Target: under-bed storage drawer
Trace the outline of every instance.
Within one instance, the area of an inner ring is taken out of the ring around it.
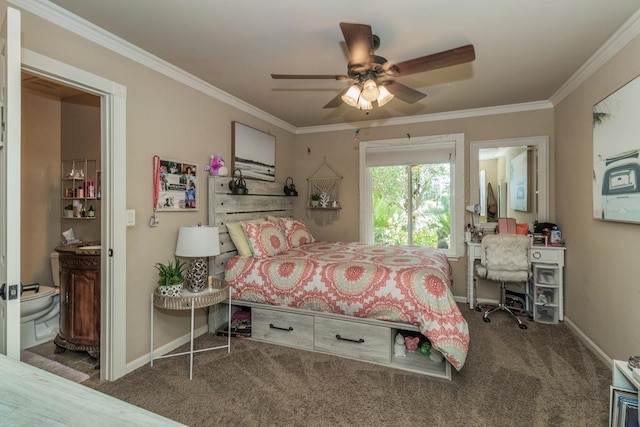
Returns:
[[[288,346],[309,349],[313,349],[313,329],[314,321],[313,316],[308,315],[256,308],[252,308],[252,338],[260,340]]]
[[[315,321],[315,349],[353,358],[381,363],[391,363],[391,329],[384,327],[317,317]]]

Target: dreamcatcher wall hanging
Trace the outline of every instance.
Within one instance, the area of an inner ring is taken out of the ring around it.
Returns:
[[[339,193],[339,189],[342,178],[333,167],[328,164],[325,157],[321,165],[307,178],[308,186],[307,216],[313,219],[315,223],[322,226],[331,224],[338,218],[341,207]]]

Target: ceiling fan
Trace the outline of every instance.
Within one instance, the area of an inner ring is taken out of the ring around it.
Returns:
[[[393,64],[389,63],[386,59],[374,53],[381,43],[378,36],[372,34],[371,26],[363,24],[339,23],[350,54],[347,75],[305,75],[271,74],[272,79],[330,79],[350,81],[355,83],[342,91],[323,108],[333,108],[339,106],[342,102],[362,110],[371,110],[374,101],[380,107],[389,102],[395,96],[407,103],[415,103],[427,95],[389,78],[400,77],[465,63],[472,62],[475,58],[475,53],[473,45],[467,45],[441,52]]]

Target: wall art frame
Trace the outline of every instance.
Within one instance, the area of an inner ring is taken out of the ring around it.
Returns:
[[[158,181],[155,187],[159,189],[156,209],[159,212],[165,212],[169,211],[178,212],[190,212],[198,210],[198,165],[195,163],[160,158],[160,167],[158,177]]]
[[[640,76],[638,76],[593,106],[593,219],[633,223],[640,223],[640,141],[638,137],[640,130]]]
[[[275,136],[250,127],[233,120],[232,125],[232,162],[230,173],[232,176],[234,169],[240,169],[244,178],[275,182],[275,176],[276,138]]]

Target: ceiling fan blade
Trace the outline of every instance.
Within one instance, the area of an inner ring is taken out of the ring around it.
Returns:
[[[427,95],[423,93],[413,89],[396,81],[387,80],[383,84],[388,91],[399,99],[405,102],[412,104],[418,101],[427,96]]]
[[[339,23],[346,43],[350,53],[350,64],[367,64],[372,62],[372,57],[374,52],[373,41],[371,26],[363,24]]]
[[[339,106],[343,104],[342,96],[346,93],[349,88],[348,87],[343,90],[335,97],[328,103],[322,108],[334,108]]]
[[[339,80],[341,81],[351,79],[345,75],[300,75],[278,74],[271,74],[272,79],[326,79]]]
[[[394,65],[389,69],[389,74],[396,76],[403,76],[446,67],[471,62],[475,59],[475,51],[473,45],[468,45],[422,57],[409,60]]]

